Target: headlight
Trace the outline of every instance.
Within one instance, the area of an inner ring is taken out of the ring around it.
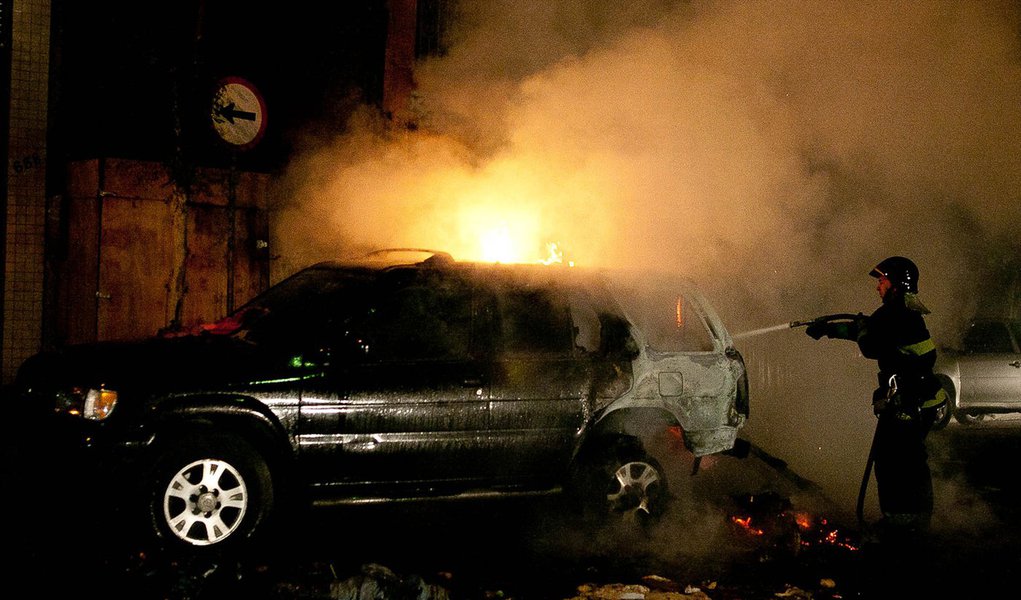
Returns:
[[[74,387],[58,393],[54,407],[55,411],[74,415],[93,420],[103,420],[111,414],[117,404],[117,391],[100,388],[92,388]]]

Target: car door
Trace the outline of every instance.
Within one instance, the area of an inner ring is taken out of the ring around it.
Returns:
[[[961,383],[960,402],[962,407],[975,406],[1008,407],[1021,405],[1021,356],[1016,339],[1017,323],[1013,323],[1015,331],[1011,331],[1010,322],[996,320],[974,322],[966,334],[963,343],[965,352],[959,359]]]
[[[325,378],[303,392],[300,429],[302,459],[312,480],[324,485],[353,488],[350,493],[378,494],[407,493],[408,487],[435,491],[471,485],[485,475],[489,462],[479,447],[486,427],[489,395],[486,364],[477,358],[472,346],[472,292],[470,280],[457,271],[411,268],[384,273],[350,321],[337,334],[342,352],[334,359]]]
[[[598,343],[598,324],[593,325],[594,313],[584,326],[576,327],[567,295],[547,282],[505,277],[496,281],[488,288],[495,308],[495,352],[492,364],[489,437],[499,460],[493,476],[509,485],[546,486],[559,479],[568,466],[577,436],[591,414],[593,360],[589,352],[596,349],[577,345]]]

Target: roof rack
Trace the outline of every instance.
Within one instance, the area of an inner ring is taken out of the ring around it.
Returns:
[[[454,262],[453,256],[446,252],[428,249],[414,248],[389,248],[370,252],[364,257],[370,260],[380,260],[397,264],[438,263]],[[406,258],[401,260],[402,255],[409,255],[407,254],[420,255],[428,255],[423,258]]]

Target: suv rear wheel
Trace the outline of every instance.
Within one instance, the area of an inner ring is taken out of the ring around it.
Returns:
[[[658,462],[644,451],[640,442],[632,438],[621,438],[598,450],[583,464],[575,493],[579,495],[583,513],[587,517],[609,525],[620,523],[626,526],[644,527],[655,522],[663,513],[669,500],[669,492],[665,474]]]
[[[175,545],[195,548],[218,547],[251,537],[269,514],[273,504],[272,478],[265,460],[253,446],[235,435],[216,434],[202,435],[197,434],[174,439],[158,459],[149,498],[149,513],[157,534]]]

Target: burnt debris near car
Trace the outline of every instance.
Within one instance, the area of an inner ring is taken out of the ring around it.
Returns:
[[[564,492],[586,515],[630,523],[656,519],[670,499],[669,481],[693,475],[702,456],[740,449],[739,431],[749,414],[744,362],[714,309],[693,287],[619,291],[620,281],[575,267],[461,262],[439,252],[380,252],[357,261],[322,263],[306,268],[274,286],[216,325],[139,340],[66,347],[32,357],[22,365],[12,392],[33,418],[32,429],[66,468],[114,482],[107,501],[127,504],[123,517],[144,520],[161,543],[194,552],[238,545],[261,532],[273,518],[297,505],[383,503],[422,499],[468,498]],[[665,468],[664,448],[691,456],[692,472],[674,473]],[[683,443],[659,444],[665,437]]]

